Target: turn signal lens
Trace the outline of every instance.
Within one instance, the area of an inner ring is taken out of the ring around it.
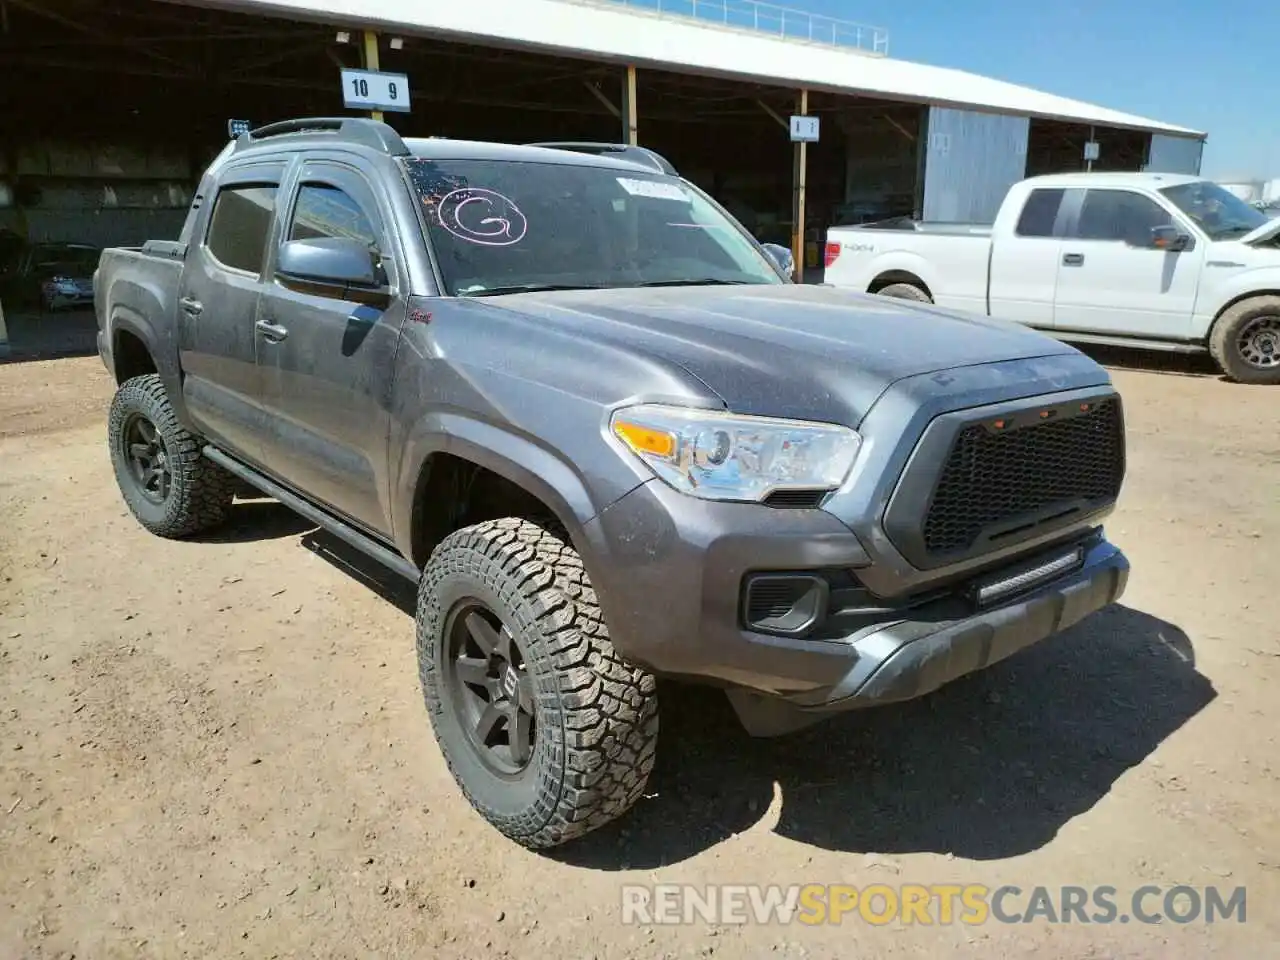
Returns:
[[[615,419],[613,426],[614,432],[629,447],[638,454],[670,459],[674,456],[676,448],[676,439],[671,433],[654,429],[643,425],[630,422],[624,419]]]

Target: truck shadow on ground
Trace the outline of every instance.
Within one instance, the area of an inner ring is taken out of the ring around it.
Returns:
[[[1124,773],[1137,765],[1216,697],[1210,681],[1196,670],[1193,646],[1176,625],[1118,603],[1059,635],[917,701],[848,714],[776,740],[747,737],[722,694],[716,690],[667,683],[661,690],[662,723],[657,764],[644,797],[624,819],[547,855],[562,862],[595,870],[656,869],[685,860],[777,815],[773,833],[826,850],[887,855],[928,852],[978,860],[1001,859],[1031,852],[1049,842],[1067,822],[1092,808]],[[321,530],[304,535],[301,543],[412,617],[416,587]]]
[[[194,542],[227,544],[256,542],[297,536],[318,529],[314,523],[274,499],[249,499],[237,501],[232,507],[227,522],[211,531],[190,537]]]
[[[705,690],[674,688],[663,704],[664,728],[648,796],[626,821],[555,856],[568,862],[603,870],[654,868],[679,861],[772,817],[775,783],[781,798],[773,833],[823,849],[888,855],[927,852],[979,860],[1000,859],[1027,853],[1047,844],[1068,821],[1092,808],[1125,772],[1137,765],[1216,696],[1209,681],[1195,670],[1193,649],[1187,636],[1173,624],[1118,604],[988,670],[960,680],[921,700],[847,715],[778,740],[754,740],[741,733],[725,700]]]

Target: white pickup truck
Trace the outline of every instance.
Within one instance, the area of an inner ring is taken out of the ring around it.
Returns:
[[[1225,375],[1239,382],[1280,384],[1280,218],[1271,219],[1219,186],[1191,176],[1135,173],[1083,173],[1034,177],[1011,186],[993,225],[937,223],[900,219],[828,230],[826,250],[826,283],[1021,322],[1065,340],[1191,352],[1209,351]]]

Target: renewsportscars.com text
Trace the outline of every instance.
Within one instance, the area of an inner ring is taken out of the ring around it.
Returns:
[[[1246,922],[1246,888],[1145,885],[1125,893],[1112,886],[1029,886],[1004,885],[993,888],[977,884],[874,884],[863,887],[842,884],[772,885],[656,885],[625,885],[622,889],[622,921],[629,924],[837,924],[852,922],[882,925],[894,922],[917,925],[1047,923],[1051,924],[1182,923]]]

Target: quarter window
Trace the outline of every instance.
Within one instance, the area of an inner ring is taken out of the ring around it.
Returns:
[[[273,185],[235,185],[222,188],[217,196],[211,218],[206,244],[213,257],[224,266],[259,275],[272,222],[277,187]]]
[[[379,247],[377,231],[356,201],[345,191],[336,187],[320,184],[304,184],[300,188],[288,240],[324,238],[341,238],[356,239],[375,249]]]
[[[1021,213],[1016,229],[1017,235],[1025,237],[1052,237],[1059,210],[1065,191],[1061,189],[1042,189],[1032,190]]]

